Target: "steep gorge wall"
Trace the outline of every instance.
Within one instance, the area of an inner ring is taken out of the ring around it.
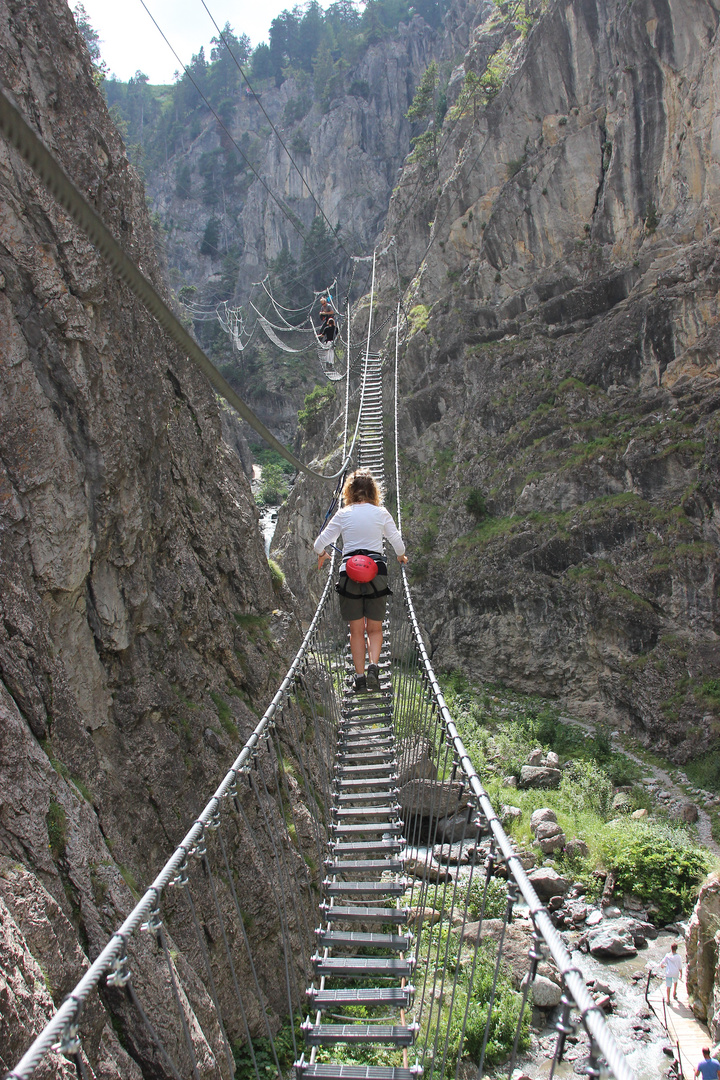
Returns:
[[[0,1066],[9,1068],[134,904],[132,888],[145,888],[199,812],[256,723],[299,637],[288,594],[273,591],[249,486],[236,454],[222,443],[219,410],[209,386],[173,347],[4,141],[0,157],[0,783]],[[64,0],[10,0],[0,8],[0,81],[145,274],[163,291],[142,189],[107,113]],[[91,1004],[84,1014],[85,1045],[93,1070],[106,1077],[139,1078],[137,1062],[157,1055],[125,1017],[126,999],[116,994],[114,1023],[125,1032],[124,1050],[100,1003]],[[187,919],[176,912],[176,963],[186,976],[188,998],[208,1041],[204,1076],[221,1076],[222,1052],[209,998],[192,968],[202,962]],[[189,1075],[169,987],[150,945],[136,957],[134,976],[139,993]],[[272,953],[281,930],[266,902],[268,884],[261,861],[246,877],[242,902],[255,918],[254,930]],[[283,978],[273,962],[263,973],[270,1012],[283,1009]],[[250,859],[241,829],[231,845],[231,858]],[[38,1075],[76,1075],[62,1058]],[[260,1005],[250,1024],[265,1023]]]
[[[477,28],[462,69],[451,79],[450,109],[438,138],[439,160],[406,166],[392,200],[384,240],[395,237],[409,323],[400,374],[403,511],[416,596],[440,668],[462,668],[476,677],[555,697],[601,721],[627,726],[651,746],[685,762],[719,745],[718,625],[720,387],[717,355],[720,252],[717,127],[719,54],[717,5],[703,0],[611,2],[576,0],[549,6],[525,40],[512,33],[503,89],[488,103],[461,94],[465,71],[480,77],[505,34],[499,17]],[[380,283],[379,323],[393,306],[394,268]],[[287,554],[298,581],[307,576],[307,556]]]
[[[707,2],[613,4],[579,0],[551,6],[518,52],[517,67],[498,96],[474,118],[470,106],[451,131],[436,176],[413,174],[427,197],[430,182],[443,188],[431,214],[398,228],[409,202],[401,186],[386,229],[397,234],[400,264],[408,277],[432,240],[407,304],[427,307],[427,325],[411,334],[403,366],[402,436],[405,450],[408,533],[414,552],[418,598],[440,663],[529,690],[557,695],[601,719],[631,723],[634,731],[681,760],[700,755],[717,743],[720,700],[713,680],[718,666],[718,323],[720,175],[717,168],[718,8]],[[465,62],[472,71],[477,49]]]

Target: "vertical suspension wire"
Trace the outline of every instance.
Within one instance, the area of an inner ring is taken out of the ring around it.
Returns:
[[[290,927],[283,884],[287,884],[292,906],[295,916],[295,922],[298,927],[303,968],[307,970],[308,959],[306,951],[307,941],[302,934],[302,918],[298,914],[296,890],[292,886],[292,881],[287,867],[284,838],[279,832],[276,821],[274,827],[263,806],[261,805],[268,835],[270,837],[278,867],[279,889],[284,912],[284,920],[287,934],[283,950],[288,995],[289,1017],[294,1016],[293,997],[293,985],[295,998],[299,1004],[303,993],[298,989],[295,964],[290,962],[292,957],[289,946],[291,940]],[[269,805],[273,801],[268,790],[263,771],[258,770]],[[297,1052],[294,1025],[292,1025],[292,1036],[294,1051]]]
[[[224,1024],[220,1007],[215,979],[204,935],[199,924],[196,907],[192,895],[191,886],[189,880],[183,890],[191,915],[196,937],[201,953],[208,980],[210,996],[214,1007],[221,1033],[230,1076],[234,1074],[234,1061]]]
[[[347,323],[346,366],[346,387],[344,419],[342,459],[345,460],[347,448],[349,410],[350,390],[351,356],[351,332],[350,309],[350,298],[348,289],[347,306]]]
[[[158,928],[158,940],[161,946],[170,977],[170,981],[173,997],[180,1016],[182,1029],[187,1049],[192,1071],[193,1080],[200,1080],[197,1061],[193,1044],[184,1010],[182,1004],[177,983],[175,968],[168,947],[164,929],[161,924]]]
[[[399,465],[399,404],[399,326],[401,305],[398,301],[395,334],[394,396],[394,431],[395,453],[395,481],[397,522],[398,530],[402,535],[401,500]]]
[[[258,792],[255,791],[265,824],[265,830],[272,847],[276,866],[278,867],[278,887],[277,892],[280,897],[284,970],[288,1007],[288,1014],[291,1019],[294,1015],[293,996],[293,982],[296,996],[299,1000],[298,988],[295,980],[295,964],[291,963],[292,955],[289,949],[289,944],[291,939],[290,926],[285,898],[285,890],[283,886],[285,876],[282,871],[274,834],[266,811]],[[296,1054],[294,1025],[291,1024],[293,1046]],[[258,770],[259,774],[262,778],[262,771]],[[304,946],[301,941],[301,951]]]
[[[244,1032],[256,1073],[258,1072],[257,1063],[247,1020],[246,1012],[239,984],[237,971],[227,933],[225,917],[220,904],[209,858],[206,853],[202,858],[205,872],[211,891],[216,916],[220,926],[227,962],[240,1012]],[[221,823],[218,818],[217,829],[220,844],[224,843],[220,834]],[[235,899],[238,920],[242,924],[238,906]],[[225,857],[225,864],[229,875],[229,868]]]
[[[231,869],[222,829],[222,820],[218,833],[218,839],[220,846],[236,913],[237,922],[241,932],[256,993],[259,1008],[264,1020],[265,1027],[279,1076],[281,1072],[274,1040],[265,1003],[265,996],[260,986],[251,946],[235,886],[235,875]],[[241,1014],[247,1038],[247,1043],[253,1064],[258,1080],[260,1075],[246,1013],[241,1002]],[[237,792],[233,796],[233,803],[236,813],[240,816],[241,806]]]

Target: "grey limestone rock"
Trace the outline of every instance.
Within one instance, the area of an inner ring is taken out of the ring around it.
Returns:
[[[556,788],[560,785],[561,775],[560,770],[543,766],[532,766],[526,765],[521,768],[519,786],[522,788]]]
[[[589,950],[592,955],[601,957],[612,956],[619,957],[636,955],[637,949],[633,936],[628,929],[615,923],[590,929],[587,935],[587,939]]]
[[[548,1009],[553,1008],[559,1004],[563,993],[561,986],[547,978],[538,974],[535,977],[531,985],[531,992],[533,1004],[539,1008]],[[528,976],[527,975],[520,986],[526,985]]]
[[[538,808],[531,814],[530,827],[532,832],[536,833],[540,824],[549,822],[553,823],[557,823],[557,817],[555,811],[550,808]]]
[[[558,874],[556,870],[543,866],[533,870],[528,874],[529,879],[540,899],[544,902],[553,896],[563,895],[568,891],[570,884],[567,879]]]

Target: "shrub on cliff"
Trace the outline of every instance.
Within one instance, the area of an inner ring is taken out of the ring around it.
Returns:
[[[690,911],[695,900],[700,882],[708,870],[708,859],[705,852],[692,844],[683,830],[652,822],[619,821],[609,825],[601,841],[601,856],[607,870],[615,874],[618,893],[631,893],[656,913],[656,921],[667,923]]]

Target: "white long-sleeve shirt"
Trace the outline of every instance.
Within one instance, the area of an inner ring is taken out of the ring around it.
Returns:
[[[368,503],[355,503],[344,507],[337,512],[316,539],[314,549],[317,554],[321,554],[327,544],[334,543],[341,534],[343,550],[348,554],[360,549],[379,553],[383,553],[383,539],[387,537],[398,556],[405,554],[405,545],[391,515],[386,508]]]

